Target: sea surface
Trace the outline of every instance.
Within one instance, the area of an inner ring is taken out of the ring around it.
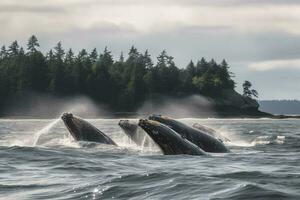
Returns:
[[[230,200],[239,199],[300,199],[300,120],[288,119],[284,120],[264,119],[184,119],[180,120],[190,125],[196,122],[216,129],[232,141],[225,144],[230,148],[231,153],[221,153],[204,156],[177,155],[171,156],[162,155],[160,150],[154,145],[148,148],[138,147],[130,141],[118,126],[119,119],[92,119],[88,121],[110,136],[120,147],[93,143],[80,143],[73,141],[61,120],[49,119],[45,120],[29,119],[0,119],[0,199],[11,200],[30,199],[130,199],[134,200],[153,199],[226,199]]]

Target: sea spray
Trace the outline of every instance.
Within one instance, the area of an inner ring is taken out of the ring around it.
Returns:
[[[146,140],[146,134],[143,138],[142,143],[142,151],[146,145],[145,146]]]
[[[60,118],[57,119],[52,122],[36,133],[35,133],[33,142],[33,146],[36,146],[39,140],[40,136],[44,134],[49,132],[50,129],[51,131],[52,127],[54,127],[60,120]]]

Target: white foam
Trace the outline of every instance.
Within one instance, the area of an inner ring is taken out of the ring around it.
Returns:
[[[250,142],[250,143],[246,141],[240,140],[236,140],[238,141],[233,141],[225,142],[226,145],[231,146],[246,147],[252,147],[256,145],[255,143]]]
[[[145,135],[143,139],[143,145],[141,146],[136,145],[129,137],[122,133],[117,133],[118,137],[111,138],[117,143],[117,145],[123,148],[129,149],[131,150],[138,151],[144,153],[155,153],[160,152],[160,150],[154,142],[152,143],[148,146],[145,145],[145,142],[149,136]]]

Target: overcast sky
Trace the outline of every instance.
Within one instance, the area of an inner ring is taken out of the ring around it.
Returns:
[[[170,55],[175,56],[175,61],[179,67],[185,67],[191,59],[195,61],[203,57],[208,59],[215,58],[218,62],[225,58],[231,66],[231,70],[235,73],[238,91],[241,91],[241,85],[244,80],[252,81],[254,87],[259,93],[260,99],[300,99],[300,1],[291,0],[142,0],[8,0],[0,0],[0,40],[2,44],[9,45],[12,41],[17,39],[20,44],[25,44],[30,35],[34,34],[38,37],[42,51],[47,51],[54,46],[58,41],[62,41],[64,48],[72,47],[75,51],[84,48],[89,50],[95,47],[101,52],[106,45],[117,58],[121,51],[127,52],[131,45],[135,45],[140,51],[149,50],[154,59],[165,48]]]

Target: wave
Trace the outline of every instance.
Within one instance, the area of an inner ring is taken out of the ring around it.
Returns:
[[[256,199],[260,199],[264,200],[269,199],[299,199],[300,195],[296,194],[288,193],[282,190],[277,188],[275,189],[268,188],[265,186],[249,183],[245,183],[243,184],[239,184],[229,189],[226,189],[217,193],[210,198],[211,199],[229,199],[227,200],[240,199],[248,200]]]

